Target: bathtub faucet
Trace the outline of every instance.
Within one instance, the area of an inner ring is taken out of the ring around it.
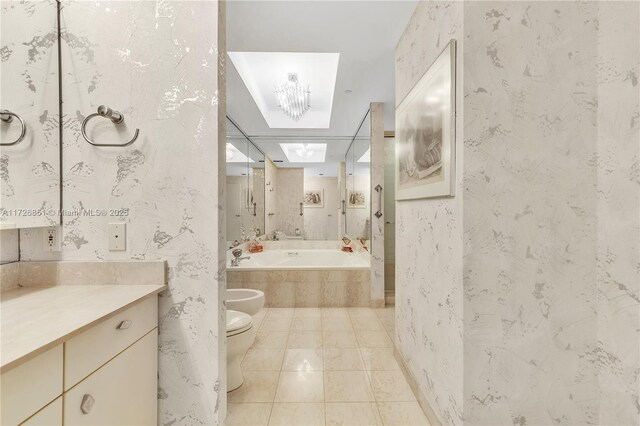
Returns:
[[[235,267],[239,266],[239,261],[245,259],[250,259],[250,256],[241,257],[243,252],[240,248],[233,250],[232,253],[234,257],[235,258],[231,260],[231,267]]]

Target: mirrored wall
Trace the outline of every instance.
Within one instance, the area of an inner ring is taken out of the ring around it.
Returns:
[[[345,181],[346,185],[345,194],[345,230],[347,235],[353,238],[369,240],[371,233],[371,222],[370,165],[370,115],[367,111],[345,156],[346,176]]]
[[[59,100],[58,3],[54,0],[39,1],[2,1],[0,11],[0,50],[2,57],[0,72],[1,80],[0,119],[0,229],[40,227],[59,224],[60,194],[60,145]]]
[[[244,241],[265,234],[265,157],[263,152],[255,146],[231,118],[227,118],[226,165],[226,215],[227,239],[230,245],[235,241]]]

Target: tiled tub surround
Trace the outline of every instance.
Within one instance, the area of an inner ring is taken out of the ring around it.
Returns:
[[[258,329],[256,341],[243,360],[242,366],[245,382],[241,387],[228,395],[229,404],[226,424],[230,426],[245,425],[257,426],[262,425],[426,425],[427,420],[394,358],[393,340],[394,332],[394,309],[346,308],[267,308],[254,317],[254,324]]]
[[[281,253],[284,259],[288,252],[297,251],[303,255],[313,253],[320,257],[329,254],[358,259],[338,265],[327,257],[327,262],[322,266],[306,266],[302,265],[274,266],[258,266],[250,266],[252,259],[241,261],[238,268],[227,267],[227,288],[252,288],[265,292],[265,306],[270,307],[369,307],[371,298],[370,270],[368,266],[368,253],[354,246],[354,253],[345,253],[338,251],[343,242],[337,241],[263,241],[264,252],[255,254],[246,253],[242,256],[259,256],[276,252]],[[232,256],[228,251],[228,262]],[[246,269],[242,271],[243,261]],[[313,261],[317,265],[317,258]]]

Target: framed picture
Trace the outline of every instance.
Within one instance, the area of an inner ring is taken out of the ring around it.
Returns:
[[[350,208],[366,208],[367,198],[366,200],[366,195],[365,191],[361,190],[349,190],[348,194],[348,198],[347,207]]]
[[[402,200],[448,196],[455,196],[455,130],[456,110],[455,106],[456,44],[455,40],[451,40],[435,61],[396,109],[396,200]]]
[[[314,208],[324,208],[324,192],[322,188],[317,190],[304,190],[304,206]]]

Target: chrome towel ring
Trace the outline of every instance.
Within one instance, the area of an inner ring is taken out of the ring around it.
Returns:
[[[0,110],[0,121],[7,123],[11,123],[14,117],[20,122],[21,128],[21,133],[19,137],[15,141],[8,143],[0,143],[0,146],[8,146],[15,145],[22,141],[26,134],[26,126],[23,120],[19,115],[8,110]]]
[[[81,132],[84,139],[90,144],[94,146],[105,147],[124,147],[132,144],[139,136],[139,129],[136,128],[132,139],[124,144],[102,144],[93,142],[87,135],[86,128],[88,121],[95,117],[99,116],[110,119],[115,124],[120,124],[124,122],[124,115],[118,111],[115,111],[104,105],[100,105],[97,110],[97,113],[89,114],[83,121],[81,127]]]

